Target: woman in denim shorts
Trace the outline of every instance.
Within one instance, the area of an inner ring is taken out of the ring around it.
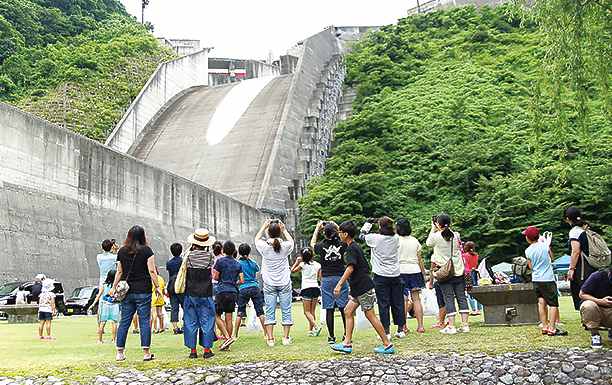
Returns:
[[[344,335],[346,330],[346,323],[344,309],[349,300],[349,290],[348,283],[345,281],[342,286],[338,297],[334,297],[334,289],[344,273],[345,269],[344,255],[347,247],[346,243],[339,240],[338,231],[338,225],[333,222],[325,222],[319,221],[316,227],[310,243],[316,254],[320,256],[321,270],[321,286],[322,308],[326,310],[326,324],[329,332],[328,343],[333,345],[336,341],[334,327],[334,310],[337,306],[341,314],[344,327]],[[324,230],[325,239],[322,243],[317,243],[318,232],[322,229]]]
[[[424,265],[421,256],[421,245],[417,239],[411,235],[412,230],[409,222],[407,218],[403,217],[398,219],[396,226],[396,231],[399,236],[398,256],[400,268],[400,275],[404,283],[405,289],[410,293],[410,297],[413,304],[414,312],[418,325],[416,331],[422,333],[426,332],[423,326],[423,310],[420,298],[420,292],[425,286],[426,275]],[[405,331],[409,331],[406,327]]]

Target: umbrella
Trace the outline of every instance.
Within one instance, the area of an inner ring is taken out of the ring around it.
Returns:
[[[505,262],[503,262],[496,265],[492,266],[492,270],[495,272],[496,271],[501,271],[507,274],[513,274],[512,269],[512,264]]]
[[[565,255],[553,261],[553,265],[555,270],[560,269],[568,269],[571,261],[571,256],[569,255]]]

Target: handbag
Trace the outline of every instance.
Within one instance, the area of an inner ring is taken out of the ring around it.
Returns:
[[[186,263],[189,256],[188,256],[184,258],[183,257],[183,261],[179,270],[177,274],[176,275],[176,279],[174,283],[174,291],[176,294],[180,294],[185,292],[187,269]]]
[[[460,235],[456,234],[464,266],[463,280],[465,291],[471,291],[474,286],[474,281],[471,272],[467,263],[466,253],[463,247]]]
[[[437,266],[432,270],[434,278],[439,282],[444,282],[452,278],[453,278],[455,270],[453,261],[452,256],[452,250],[451,252],[451,256],[445,264],[441,266]]]
[[[124,299],[128,292],[130,287],[127,281],[128,278],[134,263],[135,262],[136,254],[134,254],[133,260],[125,280],[123,280],[119,281],[116,287],[115,292],[115,298],[120,301]]]

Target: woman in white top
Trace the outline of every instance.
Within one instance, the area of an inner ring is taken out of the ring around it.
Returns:
[[[302,271],[301,290],[300,295],[302,299],[304,314],[309,322],[309,330],[306,335],[309,337],[317,337],[320,333],[322,328],[317,326],[316,319],[316,308],[319,297],[321,293],[318,282],[321,278],[321,265],[317,262],[313,260],[313,254],[311,248],[304,248],[291,269],[291,274]]]
[[[417,319],[417,332],[423,333],[425,330],[423,326],[423,310],[420,298],[420,291],[425,288],[426,274],[423,262],[421,256],[421,245],[417,239],[411,235],[412,230],[408,219],[404,217],[398,219],[396,226],[396,231],[399,236],[398,258],[399,262],[401,276],[405,287],[409,293],[414,307],[414,314]]]
[[[265,319],[265,329],[269,347],[275,346],[275,340],[273,336],[273,329],[276,322],[275,314],[277,298],[280,302],[284,335],[282,341],[283,345],[288,345],[293,342],[289,336],[290,329],[293,324],[291,309],[291,299],[292,289],[288,257],[294,248],[294,241],[283,223],[276,219],[269,219],[262,226],[255,238],[255,245],[262,257],[262,265],[261,270],[264,283]],[[269,238],[266,242],[261,238],[267,229]],[[281,234],[285,235],[286,241],[280,239]]]
[[[398,329],[394,336],[398,338],[405,338],[404,327],[406,323],[403,289],[404,285],[400,275],[398,256],[399,236],[395,233],[392,219],[386,216],[378,219],[379,233],[367,234],[372,226],[373,219],[368,220],[363,226],[360,233],[360,239],[365,241],[371,248],[371,261],[374,277],[375,291],[379,309],[380,320],[384,327],[389,339],[391,338],[389,330],[390,326],[389,307],[393,316],[393,320]]]
[[[437,266],[443,266],[452,257],[454,268],[454,276],[444,282],[440,282],[440,287],[443,294],[449,323],[445,328],[439,331],[444,334],[455,334],[458,332],[469,332],[468,319],[469,310],[463,282],[463,276],[464,266],[458,242],[457,234],[450,229],[450,216],[446,214],[441,214],[437,216],[436,221],[432,221],[432,227],[429,235],[426,241],[426,245],[435,248],[431,260],[431,267],[432,271]],[[455,326],[455,317],[456,313],[455,300],[456,298],[462,320],[461,325],[458,329]],[[437,228],[441,231],[436,232]]]

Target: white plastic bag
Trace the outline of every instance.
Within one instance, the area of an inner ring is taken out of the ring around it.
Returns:
[[[493,277],[491,277],[487,269],[486,268],[486,262],[487,258],[484,258],[480,263],[478,266],[478,269],[477,269],[481,279],[485,278],[490,280],[491,282],[493,281]]]
[[[263,328],[260,321],[259,317],[257,317],[255,308],[251,306],[248,310],[248,313],[246,325],[246,332],[248,333],[259,332],[263,332]]]
[[[355,330],[358,331],[367,329],[372,327],[371,323],[369,321],[366,317],[364,312],[362,310],[360,305],[356,310],[355,313]]]
[[[426,288],[421,290],[421,299],[423,310],[423,315],[430,315],[435,317],[439,317],[439,310],[437,304],[437,300],[435,292],[436,291]]]
[[[320,322],[320,325],[326,325],[326,314],[327,310],[323,309],[322,305],[320,308],[320,314],[319,318]]]
[[[167,310],[163,307],[163,329],[165,330],[169,330],[171,327],[171,325]]]
[[[552,232],[548,231],[545,231],[541,237],[540,235],[539,242],[542,242],[549,246],[551,245],[552,239]]]

